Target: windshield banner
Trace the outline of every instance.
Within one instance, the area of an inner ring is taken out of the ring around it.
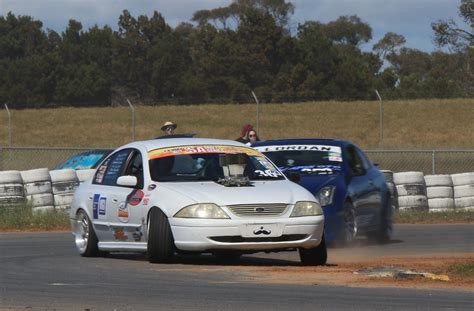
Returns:
[[[261,153],[253,149],[245,147],[234,146],[214,145],[193,145],[191,146],[179,146],[162,148],[153,150],[148,152],[148,156],[149,160],[151,160],[164,157],[180,155],[199,154],[224,153],[229,153],[233,154],[238,153],[244,153],[250,156],[262,156]]]
[[[291,151],[308,151],[323,152],[327,152],[334,153],[334,155],[338,154],[341,155],[341,147],[337,146],[317,145],[276,145],[274,146],[261,146],[253,147],[257,150],[261,152],[268,152]]]

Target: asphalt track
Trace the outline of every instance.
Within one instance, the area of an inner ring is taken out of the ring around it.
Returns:
[[[212,268],[199,273],[203,267],[214,267],[220,264],[210,255],[179,257],[176,263],[165,265],[150,264],[142,254],[115,254],[102,258],[82,258],[76,253],[71,233],[0,233],[0,310],[222,310],[424,310],[474,310],[474,292],[460,290],[380,288],[359,288],[313,285],[309,286],[291,285],[258,284],[238,281],[238,276],[228,264],[225,270]],[[397,225],[393,242],[385,245],[371,245],[362,240],[357,246],[344,249],[329,249],[329,263],[363,260],[368,257],[375,258],[412,256],[453,256],[474,253],[474,225]],[[297,253],[286,253],[245,255],[235,266],[299,266]]]

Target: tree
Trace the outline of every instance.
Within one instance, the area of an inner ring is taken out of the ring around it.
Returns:
[[[389,55],[396,53],[400,47],[401,48],[406,42],[406,40],[404,36],[391,32],[389,32],[385,34],[383,38],[376,43],[373,47],[373,49],[377,54],[383,58],[385,58]]]
[[[465,47],[474,47],[474,0],[461,0],[461,3],[459,7],[459,15],[466,23],[470,24],[470,30],[463,29],[455,23],[452,19],[446,20],[440,20],[431,24],[431,26],[435,33],[435,37],[434,42],[439,46],[450,46],[455,49],[459,50]]]
[[[363,43],[365,43],[372,39],[372,30],[369,24],[365,23],[358,16],[355,15],[351,16],[343,16],[339,17],[336,21],[330,22],[324,27],[325,29],[326,36],[332,40],[337,43],[358,46]]]

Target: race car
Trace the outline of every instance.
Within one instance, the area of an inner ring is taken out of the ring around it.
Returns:
[[[82,152],[74,155],[70,157],[64,161],[56,165],[55,170],[64,169],[72,169],[77,170],[92,169],[96,168],[99,163],[109,154],[114,150],[108,149],[98,149],[96,150],[91,150]]]
[[[363,235],[380,242],[385,242],[391,238],[393,229],[392,220],[392,207],[390,203],[390,194],[382,173],[377,168],[356,145],[348,141],[328,139],[283,139],[255,143],[252,147],[266,155],[281,171],[307,189],[318,199],[323,209],[325,218],[325,229],[324,234],[327,242],[340,245],[349,244],[359,235]]]
[[[324,217],[321,207],[312,194],[302,187],[290,181],[260,152],[235,141],[197,138],[168,138],[130,143],[115,150],[99,164],[92,179],[81,184],[76,190],[70,213],[71,224],[76,246],[82,256],[96,256],[103,252],[125,251],[146,252],[150,262],[168,262],[179,252],[212,253],[224,259],[235,259],[245,253],[265,251],[299,250],[301,262],[307,265],[324,265],[327,257],[324,235]]]

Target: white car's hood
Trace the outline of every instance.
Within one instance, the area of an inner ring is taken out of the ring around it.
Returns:
[[[241,204],[264,203],[280,203],[293,204],[298,201],[315,201],[314,196],[305,189],[295,183],[285,180],[279,181],[259,181],[253,182],[253,186],[237,187],[226,187],[214,182],[178,182],[160,183],[159,187],[164,188],[182,196],[197,203],[214,203],[221,206],[226,205]]]

